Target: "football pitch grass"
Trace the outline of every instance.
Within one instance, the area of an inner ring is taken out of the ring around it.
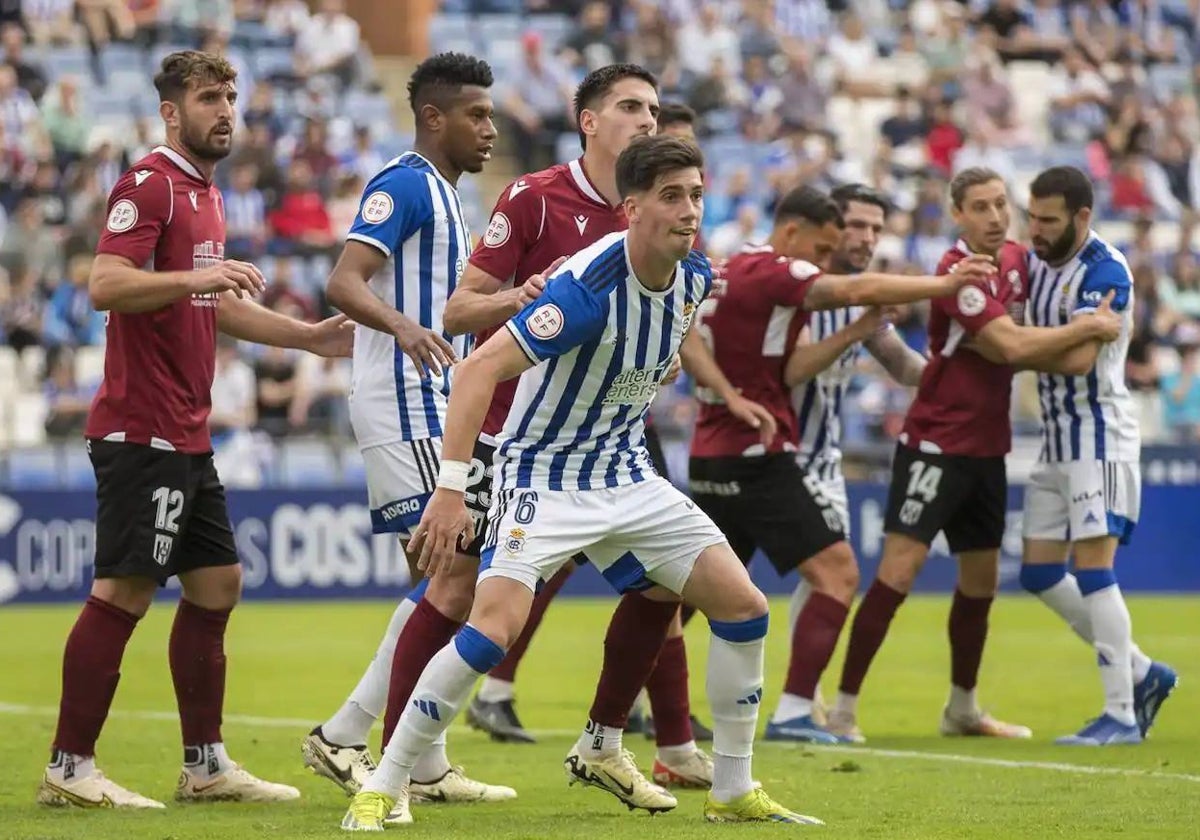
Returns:
[[[415,806],[415,825],[390,830],[391,837],[515,839],[580,837],[692,838],[802,831],[832,838],[1200,838],[1200,669],[1200,598],[1131,597],[1136,638],[1148,653],[1177,667],[1182,684],[1167,704],[1148,742],[1139,746],[1098,749],[1056,747],[1050,742],[1099,712],[1100,686],[1092,654],[1032,597],[1007,595],[996,602],[981,684],[981,702],[999,717],[1033,727],[1033,741],[1005,742],[939,738],[936,732],[950,667],[944,632],[948,597],[914,597],[903,607],[867,681],[860,710],[867,748],[824,748],[758,743],[754,773],[774,798],[827,821],[827,827],[708,825],[701,819],[703,792],[680,791],[677,811],[651,818],[594,789],[568,788],[560,764],[586,715],[602,651],[602,636],[613,601],[564,599],[552,607],[523,667],[517,688],[524,723],[540,736],[537,745],[496,745],[458,721],[451,730],[450,755],[474,777],[517,787],[520,799],[503,805]],[[256,774],[301,788],[302,801],[277,805],[176,805],[171,801],[181,756],[166,654],[173,605],[157,603],[129,644],[114,710],[99,744],[100,766],[116,781],[169,804],[165,813],[55,811],[36,807],[33,797],[53,733],[62,646],[77,606],[0,608],[0,767],[0,839],[164,840],[335,837],[348,800],[335,787],[303,770],[298,745],[309,728],[330,714],[357,680],[392,610],[391,603],[245,603],[230,622],[225,738],[232,754]],[[786,603],[775,600],[768,652],[763,718],[774,708],[786,666]],[[703,689],[708,628],[698,621],[688,631],[692,692],[698,715],[709,720]],[[625,740],[648,772],[654,747],[639,735]],[[832,697],[842,653],[840,649],[822,687]]]

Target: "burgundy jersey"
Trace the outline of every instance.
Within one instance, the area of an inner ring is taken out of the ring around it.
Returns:
[[[85,431],[86,437],[143,444],[190,453],[202,453],[212,450],[207,425],[215,363],[218,293],[187,296],[154,311],[135,313],[108,312],[104,376],[89,413]],[[153,272],[189,271],[207,268],[224,259],[225,223],[222,195],[189,161],[169,148],[160,145],[120,177],[109,198],[107,222],[96,252],[124,257],[137,266]]]
[[[910,407],[899,440],[904,445],[927,452],[978,457],[1004,456],[1011,448],[1010,402],[1013,368],[987,361],[983,356],[959,346],[963,339],[980,331],[988,322],[1007,314],[1021,323],[1028,292],[1028,256],[1026,248],[1009,240],[999,253],[998,274],[985,283],[964,286],[954,295],[932,300],[928,331],[931,358],[922,375],[916,398]],[[937,273],[947,273],[950,267],[972,252],[961,239],[940,261]]]
[[[798,419],[782,375],[787,359],[808,316],[802,305],[805,297],[821,270],[808,262],[787,259],[768,246],[748,246],[715,270],[713,291],[699,309],[699,329],[722,372],[747,399],[757,402],[773,414],[778,427],[774,441],[764,450],[759,433],[734,416],[704,388],[696,392],[701,404],[691,445],[692,457],[756,455],[795,450],[798,437]]]
[[[506,283],[506,287],[522,284],[529,276],[544,270],[559,257],[572,255],[611,233],[625,230],[629,226],[622,206],[611,207],[589,180],[579,159],[523,176],[505,188],[495,206],[487,231],[470,256],[471,264]],[[482,428],[483,435],[490,439],[502,429],[516,392],[518,377],[498,384]],[[477,346],[498,330],[498,326],[476,335]]]

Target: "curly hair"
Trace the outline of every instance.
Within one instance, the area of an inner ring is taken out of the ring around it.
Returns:
[[[220,55],[194,50],[187,50],[172,53],[163,58],[159,71],[153,79],[153,83],[161,99],[165,101],[178,101],[186,91],[195,86],[205,84],[216,84],[234,82],[237,77],[237,72],[229,61]]]
[[[474,56],[455,52],[447,52],[434,55],[421,62],[414,71],[407,85],[410,104],[414,113],[418,113],[424,104],[434,104],[441,108],[445,95],[456,93],[464,86],[476,86],[489,89],[494,83],[492,70],[487,62]]]

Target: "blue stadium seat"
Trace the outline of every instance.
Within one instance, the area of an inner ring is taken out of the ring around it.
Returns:
[[[65,486],[69,489],[94,489],[96,485],[94,471],[85,447],[80,443],[65,444],[62,448],[62,476]]]
[[[524,22],[526,30],[537,32],[542,35],[545,48],[553,50],[560,46],[572,32],[574,28],[574,21],[567,15],[535,15],[527,18]]]
[[[106,77],[110,80],[115,73],[124,72],[137,74],[147,85],[146,76],[146,62],[147,52],[133,45],[119,42],[112,42],[100,54],[100,65]]]
[[[54,447],[44,446],[43,447],[14,449],[11,453],[8,462],[9,482],[14,490],[56,489],[62,486],[62,474],[58,451]]]
[[[292,50],[285,48],[272,47],[255,50],[252,55],[254,60],[254,67],[258,77],[263,78],[270,78],[274,76],[285,76],[294,74],[295,65]]]
[[[279,477],[282,485],[289,488],[310,487],[328,487],[331,479],[340,474],[340,469],[331,447],[323,441],[305,440],[284,440],[279,447]]]
[[[90,54],[83,47],[60,47],[46,51],[45,64],[51,78],[66,75],[73,75],[91,79],[92,74],[92,66]]]
[[[357,487],[364,486],[366,482],[365,468],[361,453],[355,446],[346,446],[341,453],[341,482],[348,487]]]
[[[453,51],[472,53],[476,51],[475,28],[470,17],[456,14],[439,14],[430,21],[429,34],[431,48],[436,52]]]

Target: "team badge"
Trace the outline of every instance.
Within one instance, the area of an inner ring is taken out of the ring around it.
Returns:
[[[520,552],[524,548],[526,533],[522,528],[512,528],[505,540],[504,546],[506,551],[509,555],[514,555]]]
[[[173,536],[162,534],[156,534],[153,550],[153,560],[161,566],[166,566],[170,556],[173,540]]]

